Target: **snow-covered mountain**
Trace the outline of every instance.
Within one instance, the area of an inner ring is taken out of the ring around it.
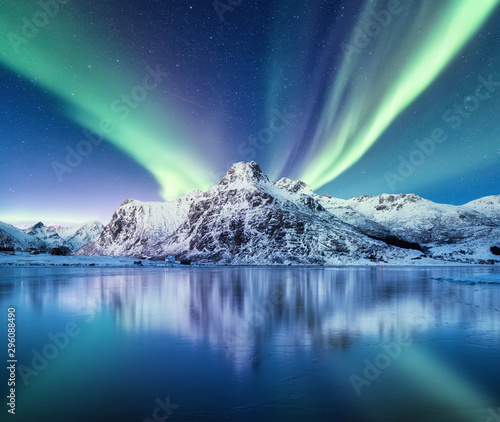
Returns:
[[[65,229],[66,227],[62,225],[54,224],[50,225],[47,225],[45,226],[52,230],[57,232],[62,229]],[[24,229],[30,227],[30,226],[23,227],[19,226],[17,227]]]
[[[27,234],[22,230],[18,228],[6,223],[0,222],[0,247],[3,248],[19,250],[25,249],[34,248],[41,250],[45,249],[46,246],[45,243],[33,235]]]
[[[36,249],[42,252],[50,251],[52,248],[64,246],[69,248],[71,251],[75,251],[98,236],[104,228],[103,224],[97,221],[92,221],[71,227],[58,226],[53,228],[46,226],[41,222],[21,229],[5,223],[0,222],[0,247],[17,250],[32,249]]]
[[[500,243],[500,196],[492,196],[476,200],[461,206],[456,206],[434,203],[413,194],[391,195],[383,194],[375,197],[365,196],[343,200],[333,198],[321,197],[320,202],[323,206],[343,220],[359,227],[364,227],[366,222],[378,224],[391,232],[394,237],[405,241],[419,244],[438,258],[451,259],[459,254],[477,259],[491,259],[490,247]]]
[[[500,195],[493,195],[474,200],[460,207],[463,209],[475,211],[480,214],[490,219],[492,224],[500,225]]]
[[[65,240],[54,230],[46,226],[42,222],[38,222],[38,223],[34,225],[23,230],[27,234],[35,237],[42,241],[47,247],[51,248],[63,246],[67,246]]]
[[[294,186],[273,183],[262,172],[257,163],[235,163],[217,185],[203,194],[193,203],[185,220],[171,236],[143,252],[148,256],[172,254],[181,259],[190,259],[200,262],[212,262],[228,264],[309,264],[343,263],[350,259],[360,260],[382,255],[396,257],[399,251],[383,242],[372,239],[327,211],[310,195],[304,194]]]
[[[77,254],[141,256],[153,257],[174,255],[179,259],[228,264],[328,264],[358,262],[368,259],[382,259],[396,263],[408,262],[409,259],[446,260],[469,262],[498,258],[490,252],[490,246],[500,245],[500,196],[485,197],[461,206],[438,204],[413,194],[366,196],[345,200],[314,194],[309,186],[302,182],[284,178],[277,182],[271,182],[255,162],[233,164],[221,181],[205,193],[196,191],[178,200],[165,203],[147,203],[131,200],[124,201],[100,236],[79,250]]]
[[[66,245],[73,251],[75,251],[100,235],[104,228],[104,225],[98,221],[89,221],[82,224],[69,227],[59,226],[55,228],[56,233],[64,240]]]
[[[498,224],[492,216],[496,214],[492,208],[489,216],[468,205],[458,206],[439,204],[430,201],[413,194],[405,194],[393,195],[383,194],[375,197],[365,196],[343,200],[322,197],[320,203],[327,209],[345,221],[358,225],[358,215],[369,221],[377,223],[389,230],[396,236],[407,241],[424,244],[429,243],[454,243],[472,236],[485,229],[498,228]],[[497,200],[496,218],[500,217],[500,204]]]
[[[192,203],[202,195],[200,191],[195,191],[190,194],[170,202],[144,202],[131,199],[124,201],[112,217],[111,221],[103,230],[99,237],[78,251],[78,254],[122,256],[142,256],[146,250],[152,250],[155,245],[163,241],[175,231],[186,219]]]
[[[128,200],[121,205],[99,238],[89,243],[76,253],[80,254],[140,256],[154,257],[174,254],[178,259],[189,259],[198,261],[231,264],[272,264],[277,263],[324,264],[343,263],[373,258],[400,259],[422,255],[418,245],[400,241],[404,248],[394,247],[394,236],[389,230],[359,214],[359,219],[365,223],[362,228],[345,221],[323,207],[320,202],[322,198],[314,194],[306,184],[288,179],[283,179],[276,183],[270,181],[257,164],[241,162],[233,165],[221,181],[205,193],[195,192],[178,200],[165,203],[150,203]]]

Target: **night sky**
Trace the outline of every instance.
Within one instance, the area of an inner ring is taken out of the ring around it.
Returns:
[[[433,201],[458,205],[483,196],[500,193],[500,9],[498,0],[412,1],[258,0],[212,0],[116,1],[45,0],[1,3],[0,8],[0,77],[2,89],[0,108],[0,221],[17,224],[41,221],[66,224],[98,219],[107,224],[114,210],[128,197],[146,201],[171,200],[196,189],[205,190],[217,183],[233,162],[256,160],[273,181],[285,176],[309,183],[317,194],[327,193],[338,198],[386,193],[415,193]]]

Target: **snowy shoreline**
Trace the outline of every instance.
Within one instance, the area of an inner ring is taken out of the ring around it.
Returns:
[[[46,254],[32,255],[8,255],[0,253],[0,267],[67,267],[140,267],[141,265],[144,267],[180,267],[183,265],[177,264],[170,264],[159,261],[154,261],[142,260],[126,257],[94,256],[54,256]],[[139,265],[134,263],[139,261],[142,263]]]
[[[324,265],[299,265],[277,264],[269,265],[256,263],[252,265],[246,264],[237,265],[239,264],[226,265],[205,263],[194,263],[190,265],[175,264],[162,261],[153,261],[127,257],[105,256],[84,256],[86,255],[55,256],[46,254],[32,255],[28,254],[18,255],[11,255],[0,253],[0,267],[93,267],[138,268],[142,267],[155,268],[220,267],[328,267],[340,266],[345,267],[351,266],[360,267],[399,267],[410,266],[415,267],[430,266],[434,267],[443,266],[459,266],[496,267],[495,265],[476,264],[445,261],[440,261],[429,259],[423,259],[418,261],[410,260],[403,260],[400,262],[386,263],[372,262],[366,260]],[[142,264],[135,264],[140,261]]]

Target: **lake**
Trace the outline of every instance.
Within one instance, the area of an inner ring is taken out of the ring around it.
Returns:
[[[4,403],[1,420],[19,421],[272,421],[500,421],[500,284],[469,284],[436,280],[440,277],[467,277],[500,271],[499,267],[466,267],[220,268],[0,268],[0,333],[2,337],[4,368],[7,364],[7,308],[16,308],[16,416],[10,415]],[[6,368],[0,386],[4,399],[9,393]]]

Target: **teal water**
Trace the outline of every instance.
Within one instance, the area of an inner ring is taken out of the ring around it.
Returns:
[[[500,421],[500,286],[437,281],[435,277],[468,277],[500,270],[492,267],[384,268],[199,268],[160,269],[0,268],[0,331],[3,359],[7,367],[7,308],[16,308],[16,415],[8,415],[5,397],[0,420],[29,421],[276,421]],[[8,371],[4,369],[0,386],[3,398],[8,395]]]

